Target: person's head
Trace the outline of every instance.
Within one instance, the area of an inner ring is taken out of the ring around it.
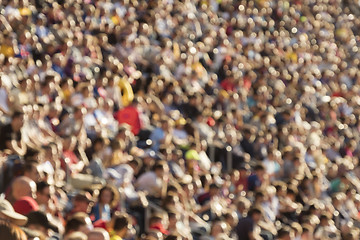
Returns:
[[[213,184],[210,184],[209,188],[209,192],[211,197],[218,195],[220,192],[221,187],[217,184],[215,183],[211,183]]]
[[[265,196],[264,191],[256,191],[255,196],[255,204],[260,204],[264,202],[265,198]]]
[[[175,210],[173,211],[174,210],[169,210],[168,213],[168,218],[169,222],[168,226],[169,230],[174,229],[176,229],[176,224],[179,220],[180,216]]]
[[[113,189],[109,186],[105,186],[99,191],[98,202],[101,204],[107,204],[111,205],[115,198],[115,194],[114,189]]]
[[[303,230],[301,235],[301,239],[304,240],[308,240],[312,239],[313,233],[313,228],[312,226],[308,224],[305,224],[301,227],[303,227]]]
[[[163,207],[166,209],[176,208],[176,207],[179,202],[179,198],[176,194],[176,193],[168,193],[168,194],[163,201]],[[169,192],[169,188],[168,191]]]
[[[12,116],[12,118],[11,125],[13,129],[15,132],[19,131],[22,127],[24,123],[24,113],[20,111],[15,111]]]
[[[253,219],[253,220],[256,224],[262,217],[262,213],[261,209],[257,207],[254,207],[248,211],[248,216]]]
[[[249,170],[250,168],[249,164],[245,164],[239,167],[239,178],[243,179],[248,177],[248,176],[250,172]]]
[[[101,228],[94,228],[94,229],[90,231],[87,235],[87,240],[110,240],[110,238],[109,234],[105,229]]]
[[[82,192],[81,192],[76,195],[73,200],[73,212],[78,212],[89,213],[91,207],[93,203],[92,199],[92,195],[88,192],[84,192],[86,191]]]
[[[34,162],[36,163],[41,161],[40,157],[42,156],[41,153],[41,151],[35,149],[29,148],[28,148],[25,155],[24,154],[24,158],[25,162]]]
[[[323,226],[328,226],[329,224],[330,216],[329,218],[328,214],[324,213],[320,216],[320,225]]]
[[[16,178],[12,184],[12,195],[15,201],[18,200],[23,197],[27,196],[31,197],[36,198],[36,183],[32,180],[29,178],[25,176],[21,176],[21,177]]]
[[[282,240],[290,240],[294,238],[294,234],[292,229],[289,227],[284,227],[280,229],[277,234],[277,239]]]
[[[246,198],[241,196],[241,197],[238,198],[236,205],[237,207],[237,211],[241,214],[243,214],[247,212],[251,205],[251,202]]]
[[[75,120],[79,120],[83,118],[83,117],[86,113],[86,108],[82,107],[75,107],[74,110],[73,115]]]
[[[47,182],[43,181],[37,183],[36,201],[37,201],[39,205],[47,205],[51,197],[50,186]]]
[[[156,212],[150,217],[149,222],[149,226],[150,230],[157,232],[159,232],[162,234],[167,235],[170,233],[166,230],[168,226],[168,216],[163,214],[164,213]]]
[[[39,181],[41,177],[40,172],[38,167],[38,163],[33,161],[29,161],[27,162],[26,162],[23,168],[24,169],[24,173],[23,175],[29,178],[35,182],[37,182]]]
[[[21,228],[16,225],[12,224],[12,223],[1,219],[0,222],[0,231],[1,239],[12,240],[27,240],[27,237],[25,233]]]
[[[76,213],[68,220],[65,226],[65,235],[69,235],[74,232],[81,232],[85,234],[88,234],[93,228],[93,226],[90,217],[85,213]]]
[[[221,221],[216,221],[214,222],[213,223],[211,229],[211,236],[216,238],[219,234],[224,233],[227,231],[227,226],[225,222]]]
[[[112,220],[113,227],[112,227],[118,236],[122,237],[122,238],[127,235],[128,231],[132,228],[131,220],[129,216],[126,214],[119,213],[115,213],[115,215]]]
[[[166,163],[161,161],[162,162],[159,162],[155,163],[154,168],[153,166],[153,170],[157,176],[157,177],[162,178],[164,176],[166,165]]]
[[[161,119],[161,127],[164,131],[168,131],[171,125],[172,120],[170,118],[164,117],[162,118]]]
[[[97,139],[96,137],[92,143],[93,148],[95,152],[97,152],[102,151],[105,145],[105,142],[103,138],[99,137]]]
[[[233,228],[237,225],[238,221],[238,217],[236,213],[237,212],[232,211],[228,211],[228,212],[223,215],[225,216],[223,216],[226,223],[232,228]]]
[[[58,232],[58,227],[51,223],[45,213],[41,211],[33,211],[27,215],[28,219],[28,221],[26,225],[26,227],[32,230],[35,230],[40,232],[47,236],[49,235],[49,230],[51,230],[55,232]]]
[[[263,165],[259,164],[254,167],[254,171],[256,175],[261,176],[264,174],[265,169]]]

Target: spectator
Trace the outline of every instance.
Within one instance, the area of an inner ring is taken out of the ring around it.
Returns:
[[[12,114],[12,118],[11,123],[1,128],[1,132],[0,145],[0,150],[9,150],[11,154],[16,154],[21,156],[25,155],[26,151],[26,147],[25,143],[22,138],[21,129],[24,123],[24,114],[21,112],[15,112]]]
[[[98,197],[98,202],[93,205],[91,213],[95,216],[94,221],[101,219],[106,221],[110,221],[111,217],[112,207],[113,207],[115,202],[116,202],[114,189],[109,186],[104,186],[100,191]]]
[[[28,214],[28,221],[26,225],[29,229],[38,231],[42,233],[46,236],[49,237],[53,235],[49,230],[50,230],[56,233],[59,231],[57,227],[52,223],[49,220],[45,213],[44,213],[40,211],[34,211]]]
[[[240,219],[238,224],[236,228],[236,233],[238,237],[238,238],[247,239],[255,239],[259,237],[259,229],[258,229],[256,224],[259,222],[262,217],[262,213],[260,209],[256,208],[252,208],[248,213],[247,217],[245,218]]]
[[[160,162],[155,164],[152,171],[142,174],[138,179],[135,185],[135,187],[139,190],[148,192],[150,196],[158,198],[164,195],[164,189],[166,189],[166,182],[165,180],[167,176],[168,167],[166,163],[164,162]]]
[[[112,232],[110,234],[111,238],[109,239],[114,240],[120,240],[124,238],[127,234],[130,229],[132,229],[132,226],[128,215],[115,214],[115,216],[113,220]]]
[[[3,199],[1,200],[0,201],[0,218],[4,220],[5,221],[9,222],[18,226],[22,226],[26,224],[27,220],[27,217],[23,215],[16,212],[15,211],[12,206],[7,200]]]
[[[22,176],[15,179],[11,186],[11,189],[9,194],[7,197],[10,203],[14,204],[16,201],[23,197],[27,196],[33,198],[37,197],[36,196],[36,183],[28,177]]]
[[[87,237],[89,237],[86,239],[91,240],[110,240],[109,233],[105,230],[101,228],[96,228],[94,229],[88,233]]]
[[[19,213],[24,215],[28,215],[30,212],[39,210],[39,207],[36,201],[31,197],[25,196],[16,201],[13,205],[14,206],[14,210]]]
[[[147,239],[229,239],[241,231],[241,236],[267,239],[316,238],[358,239],[360,215],[360,169],[359,50],[360,9],[358,1],[317,0],[289,1],[261,0],[235,0],[92,1],[37,1],[0,1],[0,182],[2,192],[18,211],[33,210],[32,203],[37,202],[50,220],[58,220],[59,238],[63,238],[61,229],[64,225],[71,230],[65,239],[88,238],[75,232],[92,228],[91,220],[100,219],[93,224],[111,232],[113,212],[119,210],[134,220],[137,237]],[[114,184],[121,197],[111,202],[109,190],[103,190],[98,201],[93,201],[101,188]],[[161,219],[150,219],[154,211],[161,213]],[[258,206],[262,213],[254,215],[251,209]],[[27,230],[28,237],[44,237]],[[240,219],[239,225],[233,215],[236,211]],[[71,218],[82,214],[80,222]],[[150,221],[156,225],[149,230]]]
[[[86,213],[75,213],[74,215],[69,218],[65,227],[64,237],[65,236],[66,237],[76,232],[81,232],[85,234],[88,234],[93,228],[93,226],[89,217]]]
[[[0,229],[2,236],[4,239],[13,240],[25,240],[27,239],[26,235],[22,229],[21,231],[21,228],[6,221],[2,220],[0,220]]]

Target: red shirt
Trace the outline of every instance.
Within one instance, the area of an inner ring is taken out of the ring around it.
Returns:
[[[69,150],[65,150],[63,153],[63,158],[61,160],[61,165],[62,169],[66,171],[66,165],[70,166],[69,167],[69,168],[73,165],[77,164],[79,161],[77,157],[74,152]],[[68,158],[69,160],[69,162],[67,163],[65,162],[65,158]]]
[[[141,124],[138,109],[133,106],[127,106],[121,110],[116,114],[116,118],[119,123],[119,124],[126,123],[130,125],[131,126],[131,130],[135,136],[136,135],[139,133],[139,132],[141,128]]]

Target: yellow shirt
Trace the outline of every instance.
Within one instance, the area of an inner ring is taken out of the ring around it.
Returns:
[[[110,236],[111,236],[110,240],[121,240],[123,239],[114,232],[115,231],[110,231]]]
[[[14,55],[14,51],[12,46],[6,45],[1,45],[0,48],[0,53],[4,55],[6,57],[13,57]]]
[[[113,236],[109,239],[112,240],[122,240],[122,238],[120,236],[116,235]]]

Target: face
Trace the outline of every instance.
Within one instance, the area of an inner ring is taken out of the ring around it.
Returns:
[[[160,178],[162,178],[164,175],[164,170],[162,169],[157,169],[156,171],[156,175]]]
[[[104,204],[110,204],[112,200],[112,192],[109,190],[107,189],[102,192],[100,202]]]
[[[215,237],[220,234],[224,232],[223,225],[222,227],[223,223],[217,223],[219,224],[215,224],[212,229],[211,231],[211,235]]]
[[[24,115],[20,115],[22,116],[18,116],[18,117],[13,119],[13,126],[17,129],[21,129],[24,123]]]
[[[261,214],[257,213],[254,213],[252,217],[255,223],[259,222],[261,218]]]
[[[34,166],[31,171],[28,172],[27,176],[32,180],[36,182],[38,182],[40,179],[40,173],[37,166]]]
[[[37,191],[37,199],[36,199],[40,206],[42,204],[48,204],[49,201],[51,196],[50,192],[50,188],[48,187],[47,187],[43,189],[42,192]]]
[[[89,203],[85,201],[74,201],[74,209],[73,207],[74,212],[81,212],[88,213],[89,209]]]

